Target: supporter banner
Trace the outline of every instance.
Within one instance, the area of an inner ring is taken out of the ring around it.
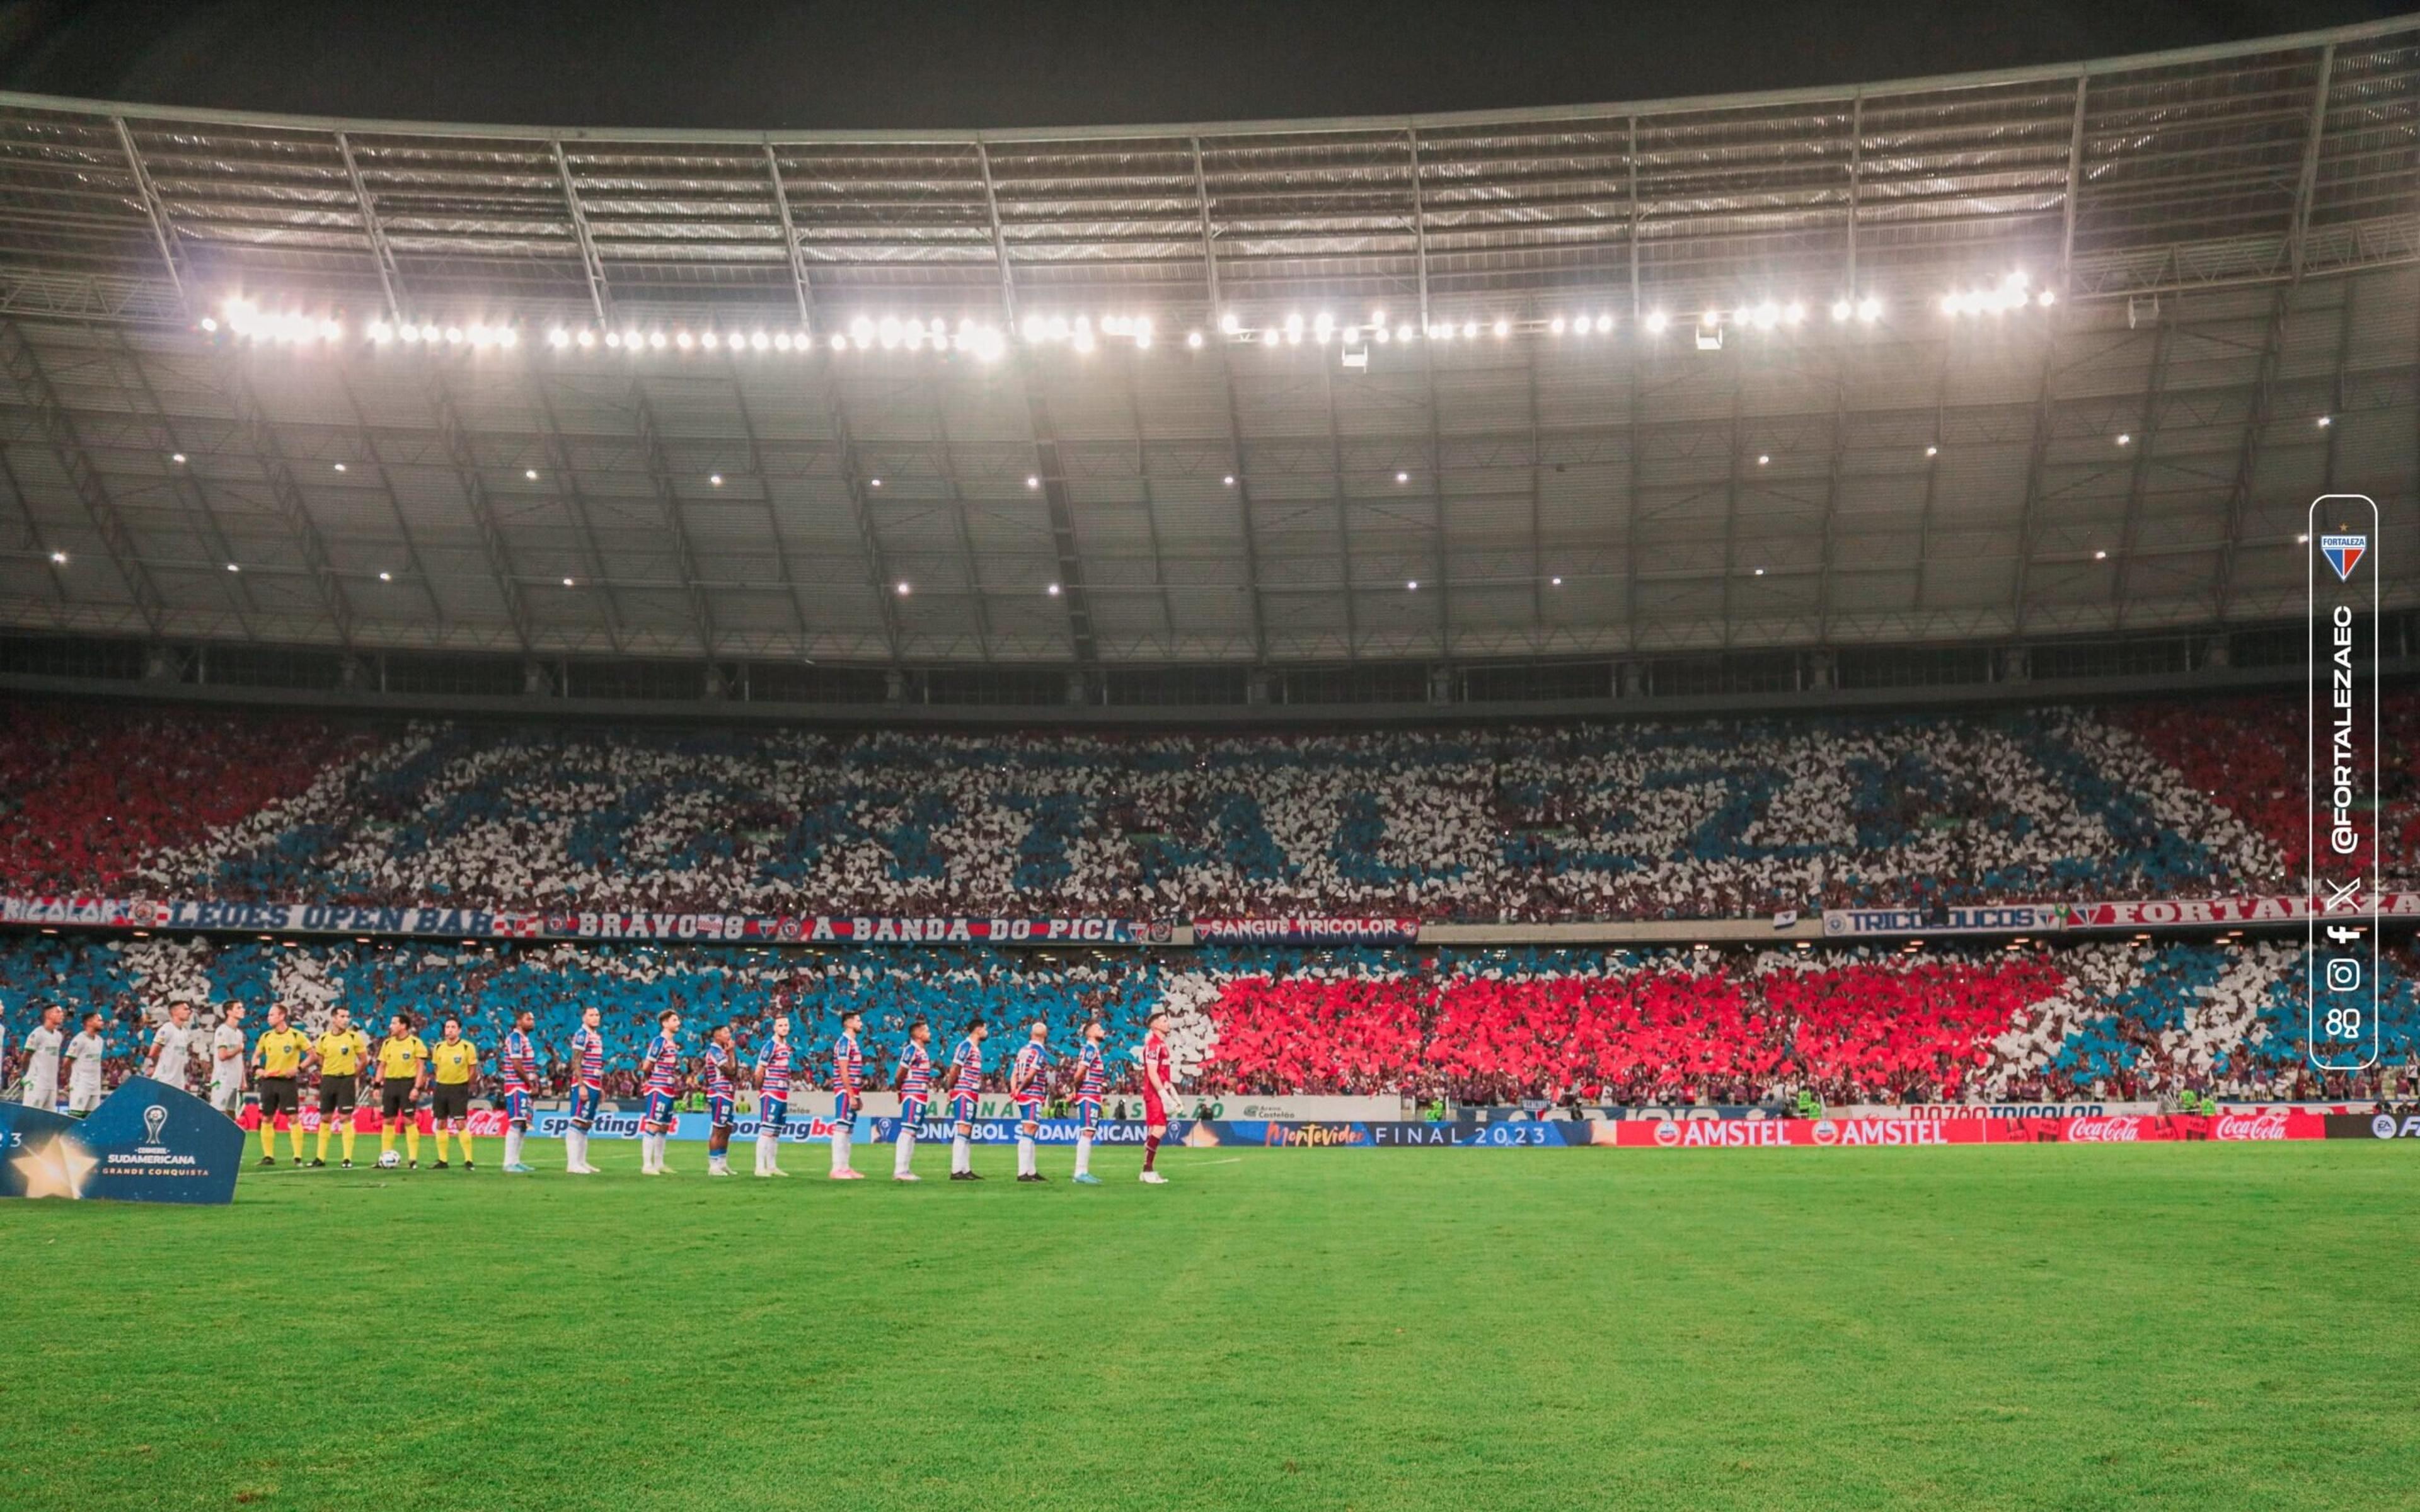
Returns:
[[[1713,1119],[1604,1122],[1592,1125],[1595,1144],[1626,1148],[1687,1149],[1918,1147],[1999,1143],[2129,1143],[2194,1140],[2234,1142],[2321,1138],[2325,1134],[2324,1116],[2297,1110],[2275,1108],[2208,1117],[2184,1115],[2037,1118],[1838,1118],[1749,1120]]]
[[[467,939],[581,939],[864,944],[1050,944],[1143,945],[1171,943],[1174,933],[1168,923],[1098,918],[984,918],[937,916],[918,918],[752,915],[731,913],[590,912],[354,906],[182,900],[159,902],[43,895],[0,897],[0,923],[192,931],[232,930],[279,933],[382,934]]]
[[[794,1109],[782,1124],[779,1138],[795,1143],[829,1143],[835,1122],[828,1116],[815,1116]],[[601,1109],[589,1130],[592,1138],[636,1139],[641,1134],[638,1113]],[[703,1142],[709,1138],[712,1125],[705,1113],[679,1113],[669,1134],[673,1140]],[[537,1137],[560,1138],[571,1121],[566,1111],[551,1111],[535,1114],[530,1133]],[[741,1115],[735,1119],[734,1144],[752,1143],[763,1124],[754,1115]],[[857,1119],[857,1131],[861,1134],[873,1120]]]
[[[236,1125],[198,1098],[147,1078],[129,1078],[83,1120],[15,1103],[0,1103],[0,1196],[209,1204],[231,1202],[244,1143]]]
[[[1417,943],[1421,926],[1417,918],[1292,917],[1266,918],[1194,919],[1192,926],[1196,945],[1233,944],[1336,944],[1399,945]]]
[[[2137,930],[2154,928],[2295,922],[2312,918],[2319,900],[2307,896],[2261,895],[2226,898],[2120,901],[2086,903],[2014,903],[1936,909],[1854,909],[1823,911],[1824,933],[1828,936],[1997,934]],[[2384,918],[2420,918],[2420,891],[2391,891],[2365,896],[2364,903]]]
[[[2321,1116],[2328,1139],[2402,1140],[2420,1142],[2420,1112],[2408,1111],[2397,1113],[2381,1111],[2374,1114],[2334,1114]]]
[[[1590,1117],[1606,1122],[1699,1119],[1767,1119],[1786,1117],[1788,1110],[1786,1103],[1766,1104],[1725,1104],[1633,1105],[1590,1107]]]
[[[1577,1122],[1479,1124],[1395,1120],[1374,1121],[1335,1121],[1224,1120],[1196,1121],[1181,1134],[1183,1144],[1198,1148],[1252,1147],[1268,1148],[1573,1148],[1590,1145],[1590,1124]]]
[[[1095,1145],[1142,1145],[1147,1135],[1147,1126],[1141,1122],[1103,1120],[1094,1126]],[[1013,1119],[978,1119],[971,1126],[970,1143],[991,1146],[1015,1144],[1018,1125]],[[895,1117],[860,1119],[855,1137],[887,1149],[895,1142],[901,1121]],[[1045,1119],[1038,1122],[1037,1145],[1073,1146],[1081,1125],[1075,1119]],[[916,1127],[920,1145],[948,1144],[954,1134],[955,1124],[946,1117],[923,1119]],[[1170,1125],[1168,1137],[1171,1144],[1182,1140],[1189,1123],[1178,1119]]]

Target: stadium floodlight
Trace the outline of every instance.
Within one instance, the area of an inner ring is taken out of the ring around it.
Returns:
[[[1494,324],[1493,332],[1499,340],[1508,337],[1511,332],[1511,325],[1508,319],[1499,316]]]
[[[2054,291],[2047,289],[2043,289],[2036,296],[2038,306],[2046,309],[2052,307],[2055,302],[2056,297]]]
[[[2106,549],[2097,549],[2094,553],[2094,560],[2098,561],[2106,560],[2108,553]]]
[[[516,347],[518,344],[518,332],[510,326],[496,327],[495,335],[497,344],[501,347],[508,349]]]
[[[721,345],[721,338],[717,332],[709,330],[699,335],[699,344],[704,349],[711,351],[719,348]]]
[[[238,563],[231,562],[225,564],[225,570],[231,574],[236,574],[240,572],[240,568]]]
[[[525,479],[535,482],[538,480],[540,474],[534,469],[524,469]]]
[[[656,331],[649,333],[647,343],[650,348],[659,350],[665,348],[668,344],[668,338],[662,331]]]
[[[1414,339],[1416,334],[1414,327],[1410,323],[1406,322],[1398,325],[1395,330],[1395,339],[1401,342],[1408,343]]]
[[[1138,350],[1148,350],[1153,344],[1153,334],[1147,323],[1138,326],[1132,337],[1133,343]]]
[[[2332,416],[2324,414],[2317,417],[2315,424],[2318,428],[2329,428],[2332,424]]]
[[[572,588],[576,586],[574,579],[566,576],[561,579],[562,585],[567,589]]]
[[[1304,327],[1304,320],[1299,313],[1290,313],[1286,317],[1282,328],[1290,338],[1298,338]]]
[[[384,345],[393,338],[393,328],[384,320],[377,320],[369,323],[366,330],[369,340],[375,345]]]
[[[1241,332],[1241,323],[1239,317],[1232,312],[1221,313],[1218,321],[1218,328],[1223,334],[1233,336]]]
[[[908,596],[911,591],[910,584],[905,580],[901,580],[894,586],[897,596]]]
[[[710,486],[719,487],[723,486],[724,479],[722,473],[709,473],[708,480]]]
[[[677,332],[674,338],[675,344],[680,350],[687,351],[692,348],[696,343],[696,338],[689,332],[684,330]]]
[[[1597,316],[1595,326],[1597,332],[1601,334],[1608,333],[1612,331],[1614,324],[1614,316],[1608,313],[1601,313]]]
[[[1050,582],[1047,588],[1047,596],[1060,596],[1061,591],[1061,585],[1056,582]]]
[[[1760,454],[1757,459],[1758,465],[1762,466],[1769,465],[1772,459],[1770,454]]]
[[[877,489],[883,486],[883,481],[879,476],[869,478],[869,486]]]
[[[583,349],[591,348],[595,346],[597,338],[592,331],[582,330],[577,333],[575,339],[576,345]]]
[[[1760,566],[1753,569],[1753,576],[1760,578],[1766,575],[1766,568]]]
[[[1078,353],[1088,354],[1094,349],[1095,342],[1094,333],[1089,325],[1079,321],[1069,345]]]
[[[1030,489],[1038,489],[1040,486],[1040,480],[1037,475],[1028,475],[1026,479],[1026,486]]]
[[[377,575],[380,581],[383,583],[392,582],[392,572],[385,570],[380,570]]]
[[[1831,309],[1831,317],[1837,323],[1844,323],[1852,317],[1854,308],[1850,301],[1844,298],[1834,301]]]
[[[333,464],[333,470],[339,474],[349,471],[348,464],[340,461]]]
[[[1199,349],[1204,346],[1204,335],[1199,329],[1187,332],[1187,344],[1189,348]]]
[[[1761,330],[1771,330],[1779,322],[1781,313],[1779,305],[1768,299],[1756,306],[1753,312],[1754,324]]]
[[[1466,320],[1461,332],[1465,338],[1475,339],[1479,333],[1479,326],[1477,320]]]
[[[172,454],[171,459],[175,464],[182,465],[187,462],[187,455],[180,452]]]
[[[895,349],[904,338],[904,328],[897,317],[887,316],[880,318],[876,327],[879,343],[884,349]]]
[[[1937,456],[1939,450],[1938,444],[1929,444],[1925,449],[1925,455],[1927,458],[1932,458]]]
[[[1414,592],[1418,590],[1419,585],[1418,579],[1410,579],[1406,581],[1406,590]]]
[[[63,550],[54,549],[49,553],[49,559],[54,565],[66,565],[69,561],[69,555]]]
[[[1783,306],[1782,318],[1785,323],[1794,325],[1802,323],[1806,316],[1807,311],[1803,301],[1793,301]]]
[[[1960,295],[1953,292],[1943,296],[1941,306],[1945,316],[1954,316],[1960,314],[1962,307]]]
[[[1388,344],[1392,338],[1393,332],[1387,326],[1381,325],[1374,328],[1371,333],[1375,342],[1382,344]]]
[[[1559,575],[1550,578],[1550,586],[1557,587],[1561,587],[1564,579]]]
[[[1332,315],[1323,310],[1313,318],[1312,327],[1318,340],[1324,343],[1332,333],[1335,328],[1335,324]],[[1290,317],[1290,328],[1298,324],[1298,317]]]
[[[1668,328],[1669,317],[1667,312],[1659,309],[1650,313],[1645,318],[1645,328],[1650,333],[1660,334]]]
[[[2131,445],[2133,439],[2130,433],[2118,433],[2115,439],[2115,443],[2118,446],[2123,447]]]
[[[1564,332],[1566,326],[1566,321],[1564,317],[1559,315],[1551,318],[1548,323],[1548,330],[1552,334],[1560,335]]]
[[[1862,323],[1872,323],[1878,319],[1882,312],[1883,306],[1881,300],[1873,296],[1868,296],[1860,301],[1857,307],[1857,316]]]
[[[1395,481],[1400,485],[1409,483],[1409,473],[1404,471],[1399,471],[1395,476]]]
[[[760,329],[750,334],[749,345],[752,350],[762,351],[767,350],[770,344],[768,333]]]
[[[219,321],[213,316],[204,316],[200,322],[200,329],[207,332],[215,332],[219,328]]]
[[[1231,473],[1223,476],[1222,481],[1223,485],[1231,487],[1234,486],[1236,482],[1235,476]]]
[[[626,349],[636,350],[644,346],[643,334],[635,330],[625,330],[623,346]]]
[[[549,345],[555,348],[559,349],[568,347],[571,338],[568,332],[562,328],[556,327],[550,330],[548,337]]]

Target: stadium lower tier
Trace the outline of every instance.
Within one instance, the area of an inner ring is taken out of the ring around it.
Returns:
[[[24,1034],[47,1005],[107,1015],[114,1082],[172,1003],[193,1004],[207,1026],[231,1002],[247,1006],[252,1035],[277,1003],[316,1032],[340,1006],[375,1036],[398,1011],[430,1026],[449,1012],[489,1052],[520,1011],[534,1014],[548,1090],[562,1088],[566,1043],[583,1009],[597,1007],[611,1051],[608,1092],[630,1095],[636,1055],[667,1008],[681,1012],[689,1048],[726,1022],[752,1052],[776,1013],[791,1014],[819,1087],[842,1013],[861,1012],[872,1076],[886,1078],[913,1020],[930,1019],[939,1052],[977,1015],[1001,1026],[985,1057],[995,1074],[1038,1017],[1063,1057],[1087,1018],[1106,1020],[1120,1091],[1136,1088],[1132,1054],[1151,1011],[1165,1007],[1183,1084],[1208,1093],[1393,1093],[1486,1102],[1543,1098],[1610,1103],[1761,1103],[1811,1091],[1828,1103],[2143,1097],[2189,1088],[2239,1096],[2393,1095],[2375,1071],[2317,1079],[2304,1070],[2303,953],[2298,944],[2090,944],[2023,950],[1198,950],[1061,957],[985,949],[793,951],[719,946],[368,946],[16,933],[0,937],[0,997],[15,1086]],[[2420,963],[2400,944],[2381,958],[2380,1043],[2387,1074],[2410,1077],[2420,1038]]]
[[[13,893],[548,911],[647,910],[891,916],[1207,918],[1357,914],[1476,921],[1746,917],[1788,909],[2273,892],[2300,875],[2304,712],[2296,697],[1949,714],[1500,726],[1305,734],[966,734],[420,723],[0,702],[0,877]],[[2411,881],[2420,832],[2420,697],[2387,699],[2381,825],[2387,880]]]

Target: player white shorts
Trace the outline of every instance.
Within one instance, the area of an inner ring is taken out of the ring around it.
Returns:
[[[69,1095],[69,1111],[72,1114],[86,1114],[97,1108],[104,1098],[101,1088],[83,1088],[71,1087]]]
[[[240,1114],[243,1104],[243,1088],[240,1083],[231,1084],[213,1084],[208,1100],[213,1107],[231,1118]]]

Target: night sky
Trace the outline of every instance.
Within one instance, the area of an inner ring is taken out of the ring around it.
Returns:
[[[542,124],[762,129],[996,127],[1413,113],[1625,100],[1851,82],[2061,61],[2248,39],[2388,16],[2396,5],[2281,0],[2076,0],[2064,4],[1947,4],[1910,0],[1693,0],[1689,4],[1377,3],[1373,0],[1129,0],[1124,4],[1034,0],[951,5],[931,0],[648,4],[603,0],[387,0],[339,5],[237,0],[0,0],[0,84],[14,91],[335,116]]]

